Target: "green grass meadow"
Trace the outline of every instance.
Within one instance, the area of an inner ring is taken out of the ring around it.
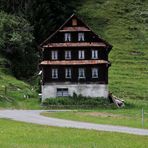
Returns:
[[[54,117],[64,119],[66,119],[78,121],[82,121],[94,123],[105,124],[118,125],[131,127],[142,128],[148,128],[148,104],[147,100],[139,100],[127,99],[125,102],[125,107],[121,108],[117,108],[114,106],[107,107],[105,103],[105,106],[103,102],[102,103],[102,107],[101,105],[97,106],[87,109],[82,109],[79,107],[78,109],[77,106],[75,108],[71,108],[76,110],[69,112],[46,112],[42,113],[42,115],[50,117]],[[144,124],[142,127],[142,108],[144,111]],[[62,108],[58,108],[58,103],[57,105],[57,109],[61,109]],[[46,108],[49,109],[53,109],[49,107]]]
[[[148,128],[148,112],[144,114],[144,125],[142,125],[142,123],[141,110],[132,110],[126,109],[128,110],[123,109],[119,110],[105,109],[101,109],[97,110],[81,110],[70,112],[46,112],[40,113],[43,115],[49,117],[53,117],[57,118],[66,119],[70,120],[87,122],[91,123],[104,124],[116,125],[132,127],[141,128]]]
[[[105,148],[113,148],[117,147],[124,148],[147,148],[148,144],[148,136],[142,136],[119,133],[109,132],[105,132],[90,130],[86,130],[67,128],[52,127],[25,123],[13,121],[5,119],[0,119],[0,147],[3,148],[100,148],[98,147]]]
[[[12,108],[23,109],[38,109],[40,108],[40,104],[36,90],[36,86],[32,86],[28,83],[24,81],[16,79],[12,74],[10,70],[9,69],[4,67],[0,67],[0,109],[8,108],[14,109]],[[0,58],[0,65],[3,65],[7,60],[1,57]]]

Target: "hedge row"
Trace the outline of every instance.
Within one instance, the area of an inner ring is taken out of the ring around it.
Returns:
[[[100,106],[105,107],[110,106],[109,100],[104,98],[94,98],[79,96],[74,95],[73,97],[64,97],[50,98],[45,100],[42,104],[42,105],[47,106],[51,108],[56,108],[54,107],[63,108],[90,108]]]

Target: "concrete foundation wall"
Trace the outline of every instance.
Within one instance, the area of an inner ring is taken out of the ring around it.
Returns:
[[[57,97],[57,88],[68,88],[68,92],[70,96],[72,96],[74,92],[75,93],[79,95],[80,93],[83,96],[98,97],[102,97],[107,98],[108,96],[108,85],[104,84],[78,84],[80,85],[76,84],[44,84],[46,85],[42,85],[42,101],[46,99],[47,98],[53,98]]]

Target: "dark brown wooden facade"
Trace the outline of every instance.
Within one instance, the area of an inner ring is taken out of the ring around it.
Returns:
[[[102,39],[97,35],[86,25],[75,15],[73,14],[61,27],[46,40],[41,44],[42,54],[42,60],[40,64],[40,65],[42,69],[42,84],[49,83],[60,83],[64,82],[75,83],[84,83],[88,84],[92,83],[103,84],[108,84],[108,69],[110,65],[110,63],[108,60],[108,55],[112,47],[110,44]],[[81,78],[79,78],[79,69],[84,69],[85,75],[85,77]],[[53,78],[52,75],[52,69],[57,69],[58,73],[58,74],[57,78]],[[66,73],[65,69],[71,69],[71,76],[72,77],[68,78],[65,77]],[[98,75],[97,77],[92,77],[92,69],[97,69]],[[65,35],[66,33],[70,34],[70,40],[65,40]],[[92,51],[93,49],[96,53],[97,51],[97,56],[94,58],[92,58]],[[66,51],[70,52],[70,58],[65,58],[65,53]],[[83,51],[84,57],[82,58],[79,57],[79,51]],[[52,52],[56,52],[56,54],[57,54],[55,59],[52,58]],[[79,40],[79,37],[80,33],[82,33]]]

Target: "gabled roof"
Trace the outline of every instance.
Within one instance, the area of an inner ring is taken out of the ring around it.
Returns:
[[[60,31],[61,33],[62,31],[62,29],[71,19],[75,18],[79,21],[85,26],[83,29],[83,31],[85,27],[85,30],[86,31],[90,31],[100,40],[108,46],[109,46],[110,50],[112,47],[112,45],[108,43],[108,42],[104,40],[100,37],[93,31],[91,30],[93,29],[89,29],[91,28],[87,26],[82,20],[83,19],[81,19],[77,16],[74,14],[72,14],[64,23],[64,24],[60,26],[58,30],[57,30],[52,34],[45,40],[40,44],[40,47],[42,47],[48,42],[49,42],[52,37]],[[77,29],[79,29],[78,27]]]

